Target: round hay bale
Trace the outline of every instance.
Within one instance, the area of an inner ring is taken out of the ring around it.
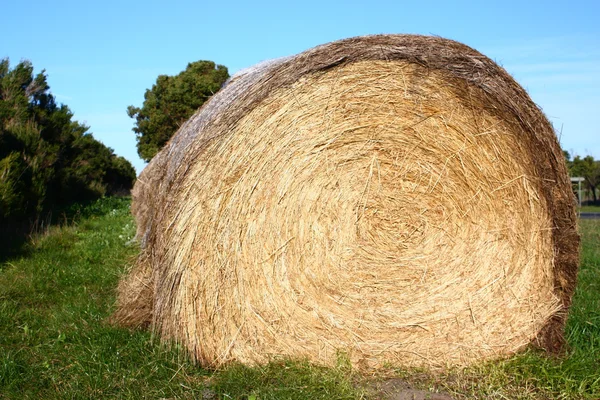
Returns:
[[[441,38],[409,35],[382,35],[353,38],[319,46],[296,56],[264,63],[238,74],[181,128],[141,174],[134,190],[134,208],[143,249],[138,265],[121,283],[115,320],[128,325],[148,325],[164,338],[178,340],[202,365],[215,367],[232,360],[260,364],[275,354],[303,358],[329,364],[339,350],[348,353],[355,366],[374,368],[388,362],[401,365],[458,366],[509,355],[532,343],[555,352],[563,346],[563,327],[576,280],[579,238],[576,232],[575,202],[561,150],[549,122],[520,86],[497,64],[465,45]]]

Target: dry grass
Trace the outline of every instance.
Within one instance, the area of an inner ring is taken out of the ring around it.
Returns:
[[[348,353],[354,365],[368,370],[386,364],[437,367],[468,365],[475,361],[506,357],[534,342],[552,351],[561,348],[564,320],[575,284],[578,238],[575,228],[574,201],[561,152],[548,121],[518,85],[494,63],[468,47],[444,39],[410,36],[375,36],[333,43],[241,73],[193,117],[145,170],[135,187],[135,212],[144,251],[136,268],[121,284],[117,321],[131,325],[149,324],[164,337],[179,340],[202,365],[217,366],[230,361],[261,363],[277,354],[331,363],[339,349]]]

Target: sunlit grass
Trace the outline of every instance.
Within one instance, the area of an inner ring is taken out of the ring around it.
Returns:
[[[583,206],[579,208],[578,207],[579,212],[585,212],[600,213],[600,206]]]

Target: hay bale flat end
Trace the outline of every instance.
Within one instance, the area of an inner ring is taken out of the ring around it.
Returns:
[[[148,325],[164,338],[179,341],[202,365],[215,367],[232,360],[260,364],[274,355],[308,358],[319,363],[332,363],[338,350],[348,353],[355,366],[371,369],[387,363],[427,367],[460,366],[511,355],[532,343],[555,352],[563,348],[562,332],[575,284],[578,259],[575,204],[563,157],[551,124],[522,88],[499,65],[463,44],[436,37],[405,35],[380,35],[354,38],[319,46],[296,56],[265,63],[239,73],[180,129],[170,142],[144,170],[134,190],[134,208],[143,249],[138,263],[120,285],[119,306],[114,319],[126,325]]]

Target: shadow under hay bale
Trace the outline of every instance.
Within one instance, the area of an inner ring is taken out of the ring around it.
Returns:
[[[468,46],[442,38],[406,35],[381,35],[354,38],[326,44],[292,57],[267,62],[239,73],[188,121],[142,173],[134,189],[134,212],[143,249],[138,265],[121,283],[115,320],[130,327],[147,324],[164,338],[180,341],[202,365],[214,367],[233,360],[260,364],[273,355],[304,357],[323,363],[333,362],[337,350],[347,352],[355,365],[369,369],[388,363],[437,367],[505,357],[532,343],[556,352],[564,345],[563,328],[576,280],[579,238],[576,232],[575,203],[561,150],[549,122],[524,91],[501,67]]]

